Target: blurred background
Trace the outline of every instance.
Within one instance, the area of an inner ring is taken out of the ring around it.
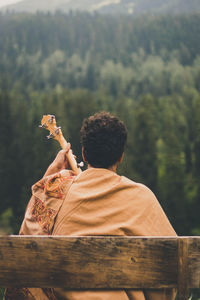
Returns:
[[[136,181],[142,182],[151,188],[159,200],[175,229],[179,235],[200,235],[200,75],[200,0],[73,0],[26,0],[22,1],[8,0],[0,0],[0,172],[1,194],[0,217],[0,234],[17,233],[24,215],[24,211],[31,194],[31,186],[40,179],[59,149],[57,142],[46,140],[47,131],[38,129],[43,114],[56,114],[57,123],[62,127],[64,136],[71,142],[73,151],[81,162],[79,136],[82,120],[97,111],[106,110],[118,116],[126,123],[129,135],[125,161],[118,172]]]
[[[58,125],[62,126],[64,136],[71,142],[73,151],[81,162],[79,136],[82,120],[97,111],[106,110],[118,116],[125,122],[129,134],[125,160],[118,172],[136,181],[142,182],[151,188],[156,195],[175,229],[179,235],[200,235],[200,229],[200,41],[200,0],[22,0],[0,0],[0,187],[1,200],[0,211],[0,235],[17,233],[23,218],[25,208],[31,195],[31,186],[40,179],[59,149],[57,142],[46,140],[47,131],[37,128],[44,113],[56,115]],[[193,292],[193,299],[199,299],[198,295]]]

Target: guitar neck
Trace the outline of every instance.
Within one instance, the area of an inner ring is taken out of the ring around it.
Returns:
[[[47,130],[49,130],[50,134],[48,137],[48,139],[52,138],[58,141],[62,149],[66,149],[67,145],[67,142],[63,136],[61,129],[61,127],[57,127],[55,117],[54,115],[44,115],[41,121],[41,125],[38,127],[44,128]],[[70,149],[68,153],[66,155],[73,172],[77,175],[81,173],[82,171],[78,165],[74,156],[71,149]]]
[[[68,153],[66,155],[73,172],[77,175],[81,173],[83,171],[78,166],[71,149],[70,149]],[[59,142],[62,149],[66,149],[67,145],[67,142],[63,136],[64,135],[61,135],[58,141]]]

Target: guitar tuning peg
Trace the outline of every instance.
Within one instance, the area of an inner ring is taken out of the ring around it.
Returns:
[[[57,127],[57,129],[55,131],[56,135],[58,135],[61,128],[62,127]]]
[[[55,137],[54,136],[53,134],[49,134],[51,135],[47,136],[47,139],[51,139]]]
[[[55,116],[54,115],[50,115],[50,119],[47,121],[51,124],[52,124],[54,119],[55,119]]]
[[[48,126],[44,123],[44,124],[37,126],[40,128],[44,128],[45,130]]]
[[[78,162],[78,167],[84,167],[84,162],[80,162],[79,164]]]

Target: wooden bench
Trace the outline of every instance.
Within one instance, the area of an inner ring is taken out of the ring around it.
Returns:
[[[184,300],[188,299],[189,288],[199,288],[200,272],[200,237],[110,237],[106,236],[102,237],[80,237],[52,236],[48,237],[40,236],[2,236],[0,239],[0,287],[65,287],[69,289],[135,289],[133,288],[145,289],[178,288],[178,300]]]

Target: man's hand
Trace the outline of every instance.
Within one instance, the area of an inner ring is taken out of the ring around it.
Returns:
[[[66,154],[69,152],[71,146],[68,142],[67,148],[64,150],[59,151],[55,159],[52,163],[52,164],[55,168],[55,170],[56,168],[58,172],[59,171],[63,169],[67,169],[71,166],[69,166],[69,162],[68,162]]]
[[[49,167],[48,168],[44,175],[44,177],[50,175],[51,175],[60,171],[64,169],[69,169],[69,162],[68,162],[66,154],[69,152],[71,146],[70,143],[68,143],[66,149],[64,150],[59,151],[56,157]]]

